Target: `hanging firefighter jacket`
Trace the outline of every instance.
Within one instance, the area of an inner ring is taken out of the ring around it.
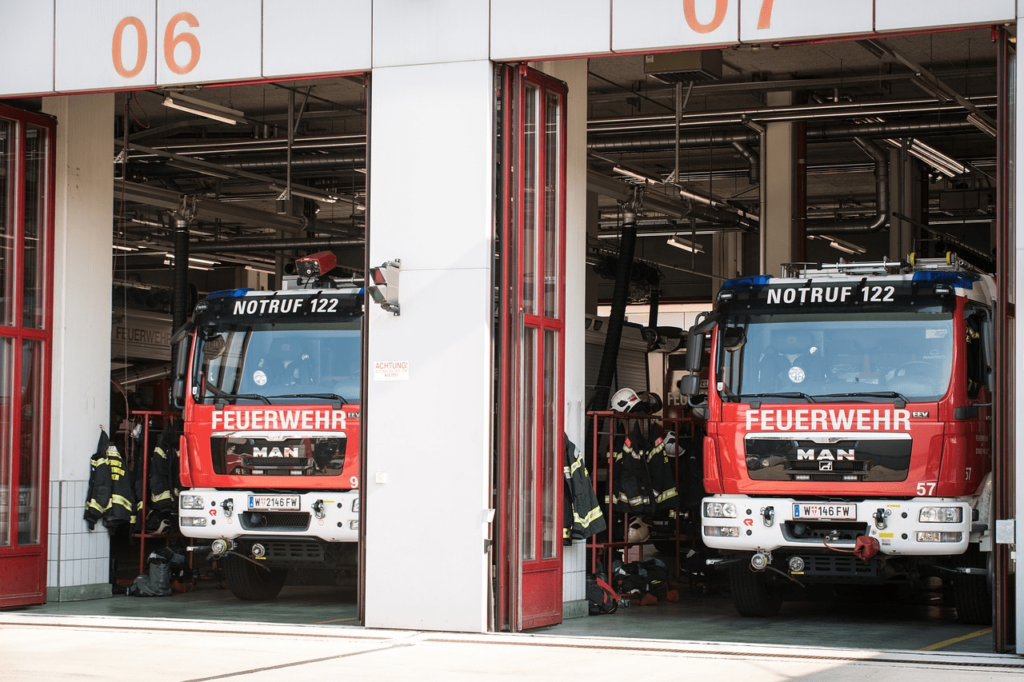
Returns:
[[[585,539],[595,534],[606,530],[607,526],[585,464],[582,452],[564,435],[564,472],[566,489],[565,494],[563,532],[563,544],[571,545],[573,541]]]
[[[152,509],[160,513],[162,517],[166,518],[177,512],[180,485],[178,474],[178,451],[177,446],[180,432],[172,427],[164,430],[152,452],[149,467],[149,479],[150,499]]]
[[[84,517],[90,530],[94,529],[97,522],[102,521],[105,527],[112,528],[130,522],[134,510],[132,484],[126,465],[116,446],[110,441],[106,433],[101,430],[96,452],[91,458],[91,469]]]
[[[639,516],[652,514],[657,511],[676,508],[678,504],[678,493],[676,488],[674,471],[656,427],[652,424],[646,437],[643,433],[639,421],[635,421],[629,435],[623,442],[622,449],[614,454],[612,495],[615,510]]]
[[[656,510],[660,511],[678,508],[679,498],[676,486],[674,470],[663,441],[655,425],[651,423],[648,433],[648,442],[653,444],[647,455],[647,469],[650,479],[652,493]]]
[[[647,471],[647,458],[649,447],[637,421],[635,421],[628,437],[624,439],[621,450],[614,454],[612,495],[616,511],[638,515],[652,514],[656,509],[652,494],[650,478]]]

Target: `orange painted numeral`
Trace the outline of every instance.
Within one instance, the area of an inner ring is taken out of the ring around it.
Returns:
[[[164,32],[164,58],[169,69],[173,72],[180,75],[186,74],[192,71],[198,63],[200,56],[200,45],[198,39],[194,34],[184,31],[175,36],[174,31],[179,23],[184,22],[191,28],[199,27],[199,23],[194,15],[188,12],[180,12],[171,17]],[[175,59],[174,51],[178,44],[184,42],[190,47],[190,60],[182,66]]]
[[[759,30],[770,29],[771,18],[774,0],[763,0],[759,17],[757,28]]]
[[[145,28],[141,20],[133,16],[129,16],[122,19],[117,25],[114,31],[112,43],[112,57],[114,68],[119,75],[125,78],[133,78],[141,72],[145,64],[148,47],[148,40]],[[135,29],[137,40],[137,52],[135,64],[131,69],[125,67],[122,56],[122,45],[124,30],[130,25]]]
[[[684,16],[688,25],[693,31],[703,34],[709,33],[715,30],[721,26],[725,18],[726,13],[728,9],[729,0],[715,0],[715,13],[709,23],[703,23],[698,20],[696,16],[695,5],[696,0],[684,0],[683,5]]]

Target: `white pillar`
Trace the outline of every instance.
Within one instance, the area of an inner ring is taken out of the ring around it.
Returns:
[[[89,532],[83,520],[91,458],[101,427],[109,432],[111,322],[114,95],[104,94],[43,98],[43,112],[57,117],[55,200],[54,319],[51,415],[50,500],[47,600],[63,601],[112,595],[109,580],[109,536],[101,526]]]
[[[492,387],[493,274],[492,269],[494,105],[493,64],[485,60],[374,69],[371,89],[369,227],[370,265],[401,258],[400,317],[368,302],[368,390],[364,426],[367,430],[367,470],[363,473],[366,505],[365,620],[368,627],[486,632],[489,562],[484,540],[489,536]],[[397,381],[376,380],[373,364],[387,361],[408,362],[408,372]]]
[[[767,123],[764,146],[762,150],[764,170],[761,175],[761,182],[766,184],[766,197],[761,209],[765,218],[762,222],[761,244],[762,250],[762,274],[771,274],[777,276],[781,273],[781,264],[793,261],[793,249],[794,135],[794,123]],[[794,99],[791,92],[769,92],[765,101],[770,107],[791,105]]]

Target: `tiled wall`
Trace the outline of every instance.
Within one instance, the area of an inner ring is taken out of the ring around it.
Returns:
[[[47,583],[49,600],[65,600],[98,596],[104,591],[109,595],[109,556],[110,544],[108,532],[100,523],[95,530],[90,531],[83,518],[89,481],[52,481],[50,485],[48,578]],[[98,586],[97,589],[81,589],[86,586]]]
[[[580,541],[569,547],[563,547],[563,618],[569,618],[587,615],[585,579],[586,581],[586,542]]]

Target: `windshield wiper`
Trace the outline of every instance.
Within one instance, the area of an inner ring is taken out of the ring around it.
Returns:
[[[903,394],[893,391],[880,391],[876,392],[860,392],[838,393],[817,396],[822,398],[864,397],[894,398],[902,401],[905,405],[911,401]]]
[[[295,394],[285,394],[272,396],[276,398],[312,398],[339,401],[343,404],[347,404],[349,401],[342,396],[334,393],[297,393]]]
[[[775,393],[743,394],[738,396],[739,399],[752,398],[781,397],[786,398],[799,398],[811,403],[817,402],[810,395],[800,392],[779,392]]]
[[[265,396],[257,394],[234,394],[223,391],[208,381],[205,382],[206,387],[217,399],[232,400],[236,400],[240,398],[245,399],[261,400],[268,405],[272,404],[271,400]]]

